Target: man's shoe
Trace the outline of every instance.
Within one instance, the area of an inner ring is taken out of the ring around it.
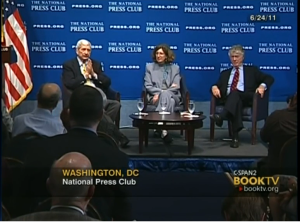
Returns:
[[[239,147],[239,143],[238,139],[233,139],[230,145],[231,148],[238,148]]]
[[[123,148],[127,148],[128,147],[128,143],[131,141],[124,135],[120,138],[120,147]]]
[[[215,114],[211,115],[210,118],[214,120],[216,125],[219,127],[222,127],[223,123],[223,119],[219,116],[221,115]]]

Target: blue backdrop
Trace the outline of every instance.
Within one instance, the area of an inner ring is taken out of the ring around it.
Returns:
[[[46,82],[55,82],[60,84],[61,68],[63,62],[75,56],[75,44],[81,37],[89,40],[93,43],[92,58],[103,62],[106,75],[111,76],[113,88],[121,92],[122,99],[137,99],[140,95],[146,62],[151,62],[150,55],[154,46],[160,43],[166,43],[170,45],[177,55],[176,62],[180,65],[182,74],[184,74],[193,99],[203,101],[210,99],[209,88],[217,79],[221,70],[230,67],[228,52],[229,47],[234,44],[242,44],[246,51],[245,63],[256,65],[263,71],[275,76],[275,81],[271,94],[271,101],[284,101],[287,95],[295,92],[297,88],[297,0],[284,1],[222,0],[209,1],[157,0],[123,1],[89,0],[41,1],[18,0],[18,4],[20,12],[28,31],[28,42],[34,85],[34,89],[27,99],[35,99],[37,91],[40,85]]]

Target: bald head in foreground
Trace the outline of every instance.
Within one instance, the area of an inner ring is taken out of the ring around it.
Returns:
[[[64,155],[54,163],[51,169],[49,178],[47,180],[47,185],[51,194],[52,198],[52,202],[50,211],[39,212],[26,215],[19,217],[13,220],[22,221],[41,221],[45,220],[50,221],[92,221],[96,220],[86,215],[86,210],[90,200],[93,196],[95,187],[92,185],[64,185],[63,182],[64,177],[62,169],[71,169],[76,170],[93,169],[90,161],[87,157],[80,153],[76,152],[72,152]],[[89,180],[93,177],[82,177],[78,178],[74,177],[70,178],[68,179],[72,179]]]
[[[52,115],[53,110],[56,108],[59,101],[61,97],[61,92],[60,88],[57,84],[53,83],[47,83],[42,85],[38,92],[37,97],[37,106],[32,112],[23,114],[15,117],[12,132],[12,137],[14,137],[24,133],[36,133],[40,135],[50,137],[56,135],[65,133],[66,131],[60,119],[56,116]]]
[[[57,105],[61,97],[61,92],[60,88],[57,84],[53,83],[48,83],[43,85],[42,85],[39,91],[37,96],[38,106],[40,108],[47,109],[51,111],[56,108]]]

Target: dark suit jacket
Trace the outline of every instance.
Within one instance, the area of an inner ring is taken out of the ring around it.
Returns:
[[[13,219],[15,221],[99,221],[95,219],[85,215],[83,215],[75,210],[70,209],[58,210],[54,210],[54,209],[50,211],[38,212],[29,214],[18,217]]]
[[[63,71],[62,75],[63,83],[68,89],[73,91],[74,90],[78,87],[86,82],[86,80],[82,74],[81,71],[77,57],[65,62],[63,65]],[[111,84],[111,80],[108,76],[103,73],[101,64],[95,60],[91,59],[92,60],[93,68],[94,72],[98,75],[98,79],[93,79],[94,84],[98,87],[100,88],[106,93]]]
[[[272,175],[280,173],[277,170],[279,166],[280,151],[284,144],[286,142],[293,137],[297,136],[297,110],[284,109],[282,110],[276,110],[268,117],[264,126],[260,132],[260,136],[263,141],[270,144],[269,145],[267,161],[267,167],[269,168]]]
[[[51,167],[55,160],[59,159],[63,155],[69,152],[80,152],[89,158],[94,169],[128,169],[129,165],[129,160],[127,155],[116,148],[111,146],[111,142],[107,140],[100,138],[93,132],[85,129],[72,129],[67,134],[59,135],[50,138],[36,139],[32,144],[32,148],[26,157],[23,175],[21,183],[15,193],[17,200],[24,205],[14,208],[18,210],[17,216],[32,212],[38,201],[51,197],[46,188],[46,182]],[[115,220],[132,220],[131,215],[131,208],[128,199],[128,194],[125,186],[104,186],[96,185],[95,194],[91,202],[97,209],[104,220],[111,220],[112,217]],[[13,202],[16,203],[15,199]]]
[[[274,81],[273,77],[267,74],[262,73],[256,66],[248,66],[244,65],[243,67],[244,75],[244,92],[252,92],[254,93],[261,83],[266,83],[268,89],[271,85],[272,85]],[[232,68],[231,68],[221,72],[220,76],[216,84],[215,85],[219,88],[221,93],[221,97],[224,98],[226,97],[229,78],[232,70]]]

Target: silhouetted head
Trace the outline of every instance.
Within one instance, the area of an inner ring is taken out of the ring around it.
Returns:
[[[37,95],[37,100],[39,109],[40,108],[47,109],[51,111],[56,108],[59,101],[61,97],[61,92],[60,88],[57,84],[53,83],[47,83],[43,85],[42,85]]]
[[[102,117],[103,113],[103,99],[101,93],[94,87],[83,85],[85,86],[81,86],[73,91],[69,103],[69,115],[70,123],[71,127],[77,126],[94,128],[96,129]]]
[[[263,197],[260,196],[259,193],[251,192],[240,192],[236,190],[234,190],[224,201],[222,207],[222,211],[224,218],[228,221],[259,221],[266,220],[266,217],[267,207],[264,201]]]

